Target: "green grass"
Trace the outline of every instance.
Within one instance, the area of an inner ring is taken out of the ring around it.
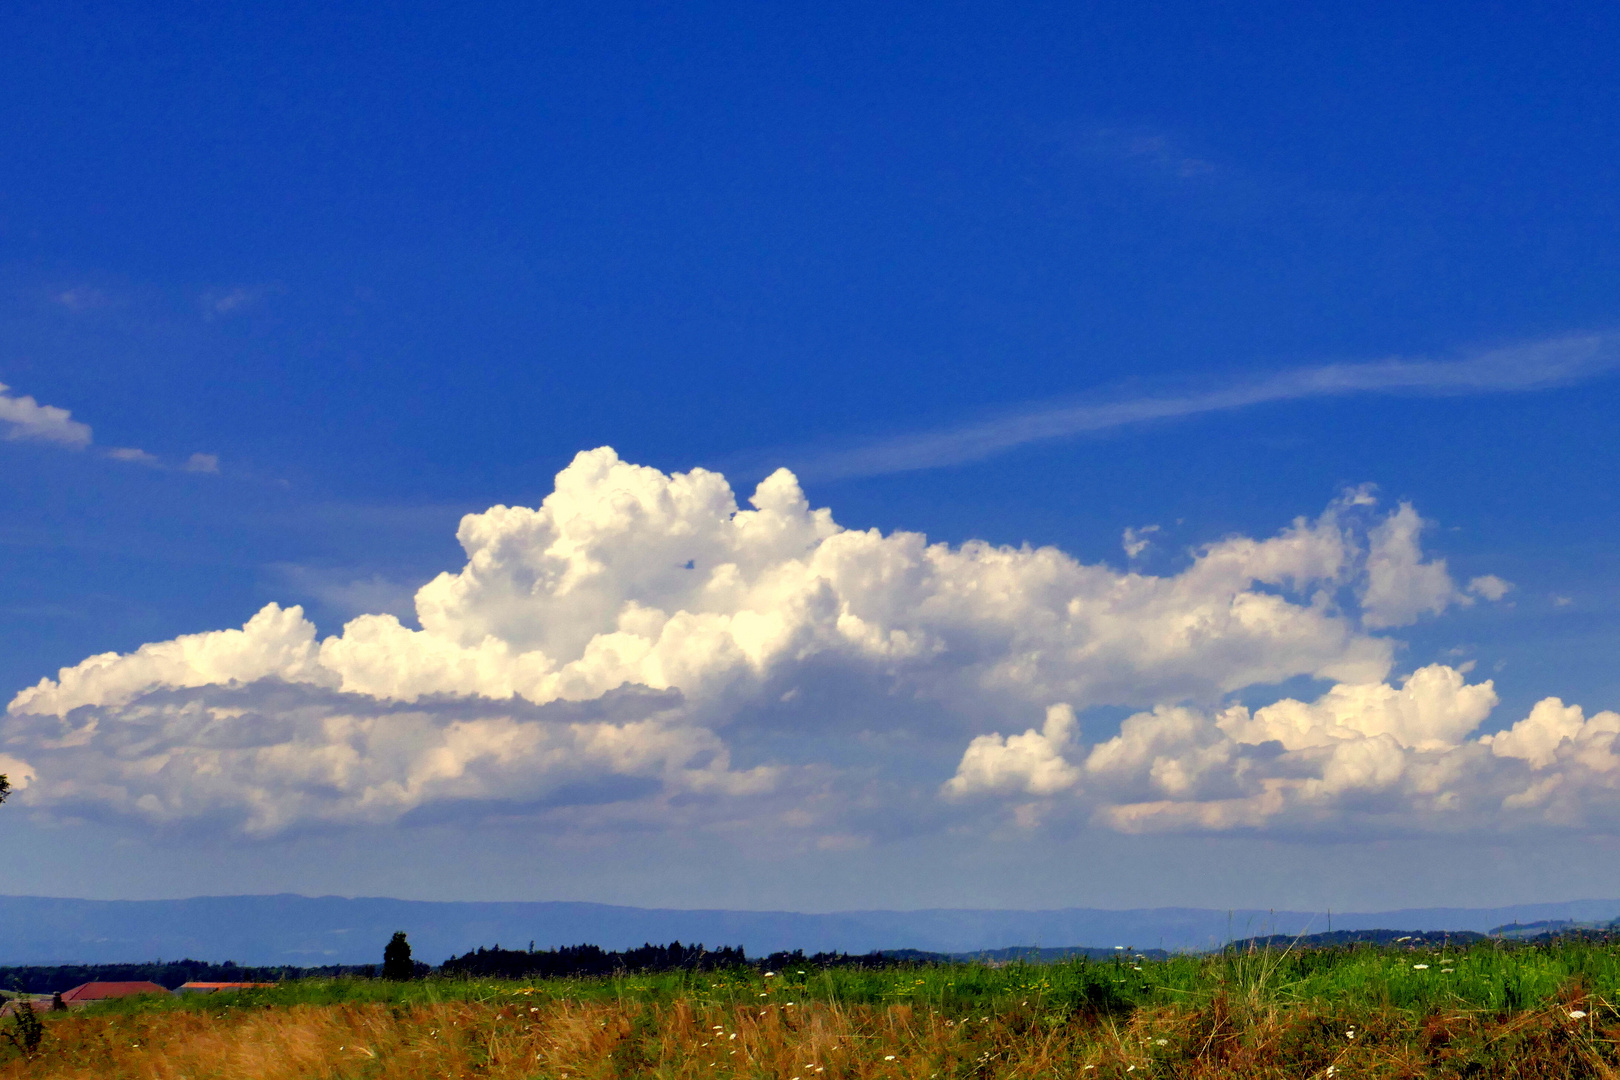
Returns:
[[[1580,940],[1528,946],[1493,944],[1461,949],[1396,950],[1359,947],[1174,957],[1160,961],[1070,961],[1048,964],[898,966],[881,970],[792,968],[767,977],[754,970],[661,973],[607,978],[522,981],[432,978],[399,984],[370,979],[299,980],[267,989],[215,995],[125,999],[95,1007],[110,1012],[305,1004],[373,1003],[407,1005],[457,1003],[499,1004],[520,997],[554,1000],[671,1002],[678,999],[725,1006],[796,1001],[873,1005],[909,1003],[953,1014],[1014,1008],[1036,1013],[1122,1013],[1145,1007],[1194,1004],[1219,992],[1253,1005],[1328,1001],[1350,1008],[1426,1012],[1441,1009],[1506,1012],[1536,1008],[1573,988],[1605,1002],[1620,1001],[1620,947]]]
[[[1459,949],[1287,949],[1139,961],[831,969],[673,973],[540,981],[313,979],[228,994],[124,999],[46,1017],[44,1045],[32,1055],[0,1046],[0,1080],[303,1080],[310,1076],[362,1080],[750,1080],[1322,1080],[1485,1080],[1617,1080],[1620,1062],[1620,945],[1572,940],[1534,945],[1492,944]]]

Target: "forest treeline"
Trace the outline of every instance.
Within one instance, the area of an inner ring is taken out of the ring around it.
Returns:
[[[379,965],[331,965],[318,967],[280,966],[241,966],[233,962],[217,963],[185,959],[176,961],[156,961],[141,963],[85,965],[36,965],[0,966],[0,989],[33,994],[49,994],[62,992],[87,982],[151,981],[172,990],[186,982],[273,982],[303,978],[374,976]]]
[[[875,968],[888,967],[907,960],[945,960],[943,955],[913,953],[904,956],[888,951],[856,955],[823,952],[807,955],[801,949],[750,959],[742,947],[723,947],[711,950],[702,945],[684,945],[679,940],[666,945],[648,945],[616,952],[588,944],[551,950],[509,950],[498,947],[481,948],[446,961],[437,971],[444,975],[486,978],[586,977],[676,971],[709,971],[749,967],[763,970],[840,967]]]
[[[818,967],[882,968],[905,962],[929,962],[947,957],[909,951],[864,954],[781,952],[751,959],[741,947],[708,948],[674,941],[666,945],[649,944],[621,951],[607,950],[591,944],[544,950],[517,950],[482,947],[446,961],[436,969],[420,962],[413,965],[417,975],[471,978],[532,978],[591,977],[676,971],[706,971],[745,968],[765,970]],[[57,993],[90,981],[149,981],[173,989],[189,981],[240,982],[272,982],[308,978],[377,977],[380,965],[248,966],[228,962],[220,964],[189,960],[132,964],[0,966],[0,989],[37,994]]]

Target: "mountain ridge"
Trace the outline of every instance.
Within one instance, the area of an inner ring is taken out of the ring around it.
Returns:
[[[1504,924],[1547,920],[1606,921],[1620,915],[1620,900],[1581,900],[1476,908],[1416,908],[1340,913],[1178,907],[1134,908],[856,910],[824,913],[633,907],[580,901],[427,901],[374,897],[305,896],[288,893],[157,900],[95,900],[31,896],[0,896],[0,964],[115,963],[186,957],[217,962],[314,965],[376,962],[391,932],[407,931],[418,958],[434,963],[479,946],[556,947],[588,943],[614,949],[667,941],[743,946],[753,955],[782,950],[862,952],[909,949],[947,954],[1014,948],[1125,947],[1193,951],[1264,934],[1300,934],[1329,930],[1487,931]]]

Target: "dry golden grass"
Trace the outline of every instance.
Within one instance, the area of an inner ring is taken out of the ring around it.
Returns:
[[[508,1004],[338,1004],[165,1010],[51,1017],[45,1044],[30,1060],[12,1053],[0,1068],[0,1080],[164,1080],[354,1078],[405,1080],[451,1078],[583,1080],[654,1077],[664,1080],[1027,1080],[1166,1077],[1208,1078],[1503,1077],[1614,1078],[1620,1023],[1611,1012],[1577,1018],[1568,999],[1516,1014],[1436,1013],[1420,1017],[1401,1010],[1340,1012],[1326,1003],[1259,1006],[1218,995],[1195,1007],[1143,1007],[1122,1015],[1055,1014],[1017,1009],[957,1016],[916,1004],[846,1005],[824,1002],[754,1006],[677,1001],[520,999]]]

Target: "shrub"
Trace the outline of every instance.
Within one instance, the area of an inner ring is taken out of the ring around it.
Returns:
[[[43,1024],[35,1012],[31,1003],[25,1000],[18,1000],[14,1007],[12,1029],[3,1033],[18,1051],[28,1057],[38,1050],[44,1035]]]

